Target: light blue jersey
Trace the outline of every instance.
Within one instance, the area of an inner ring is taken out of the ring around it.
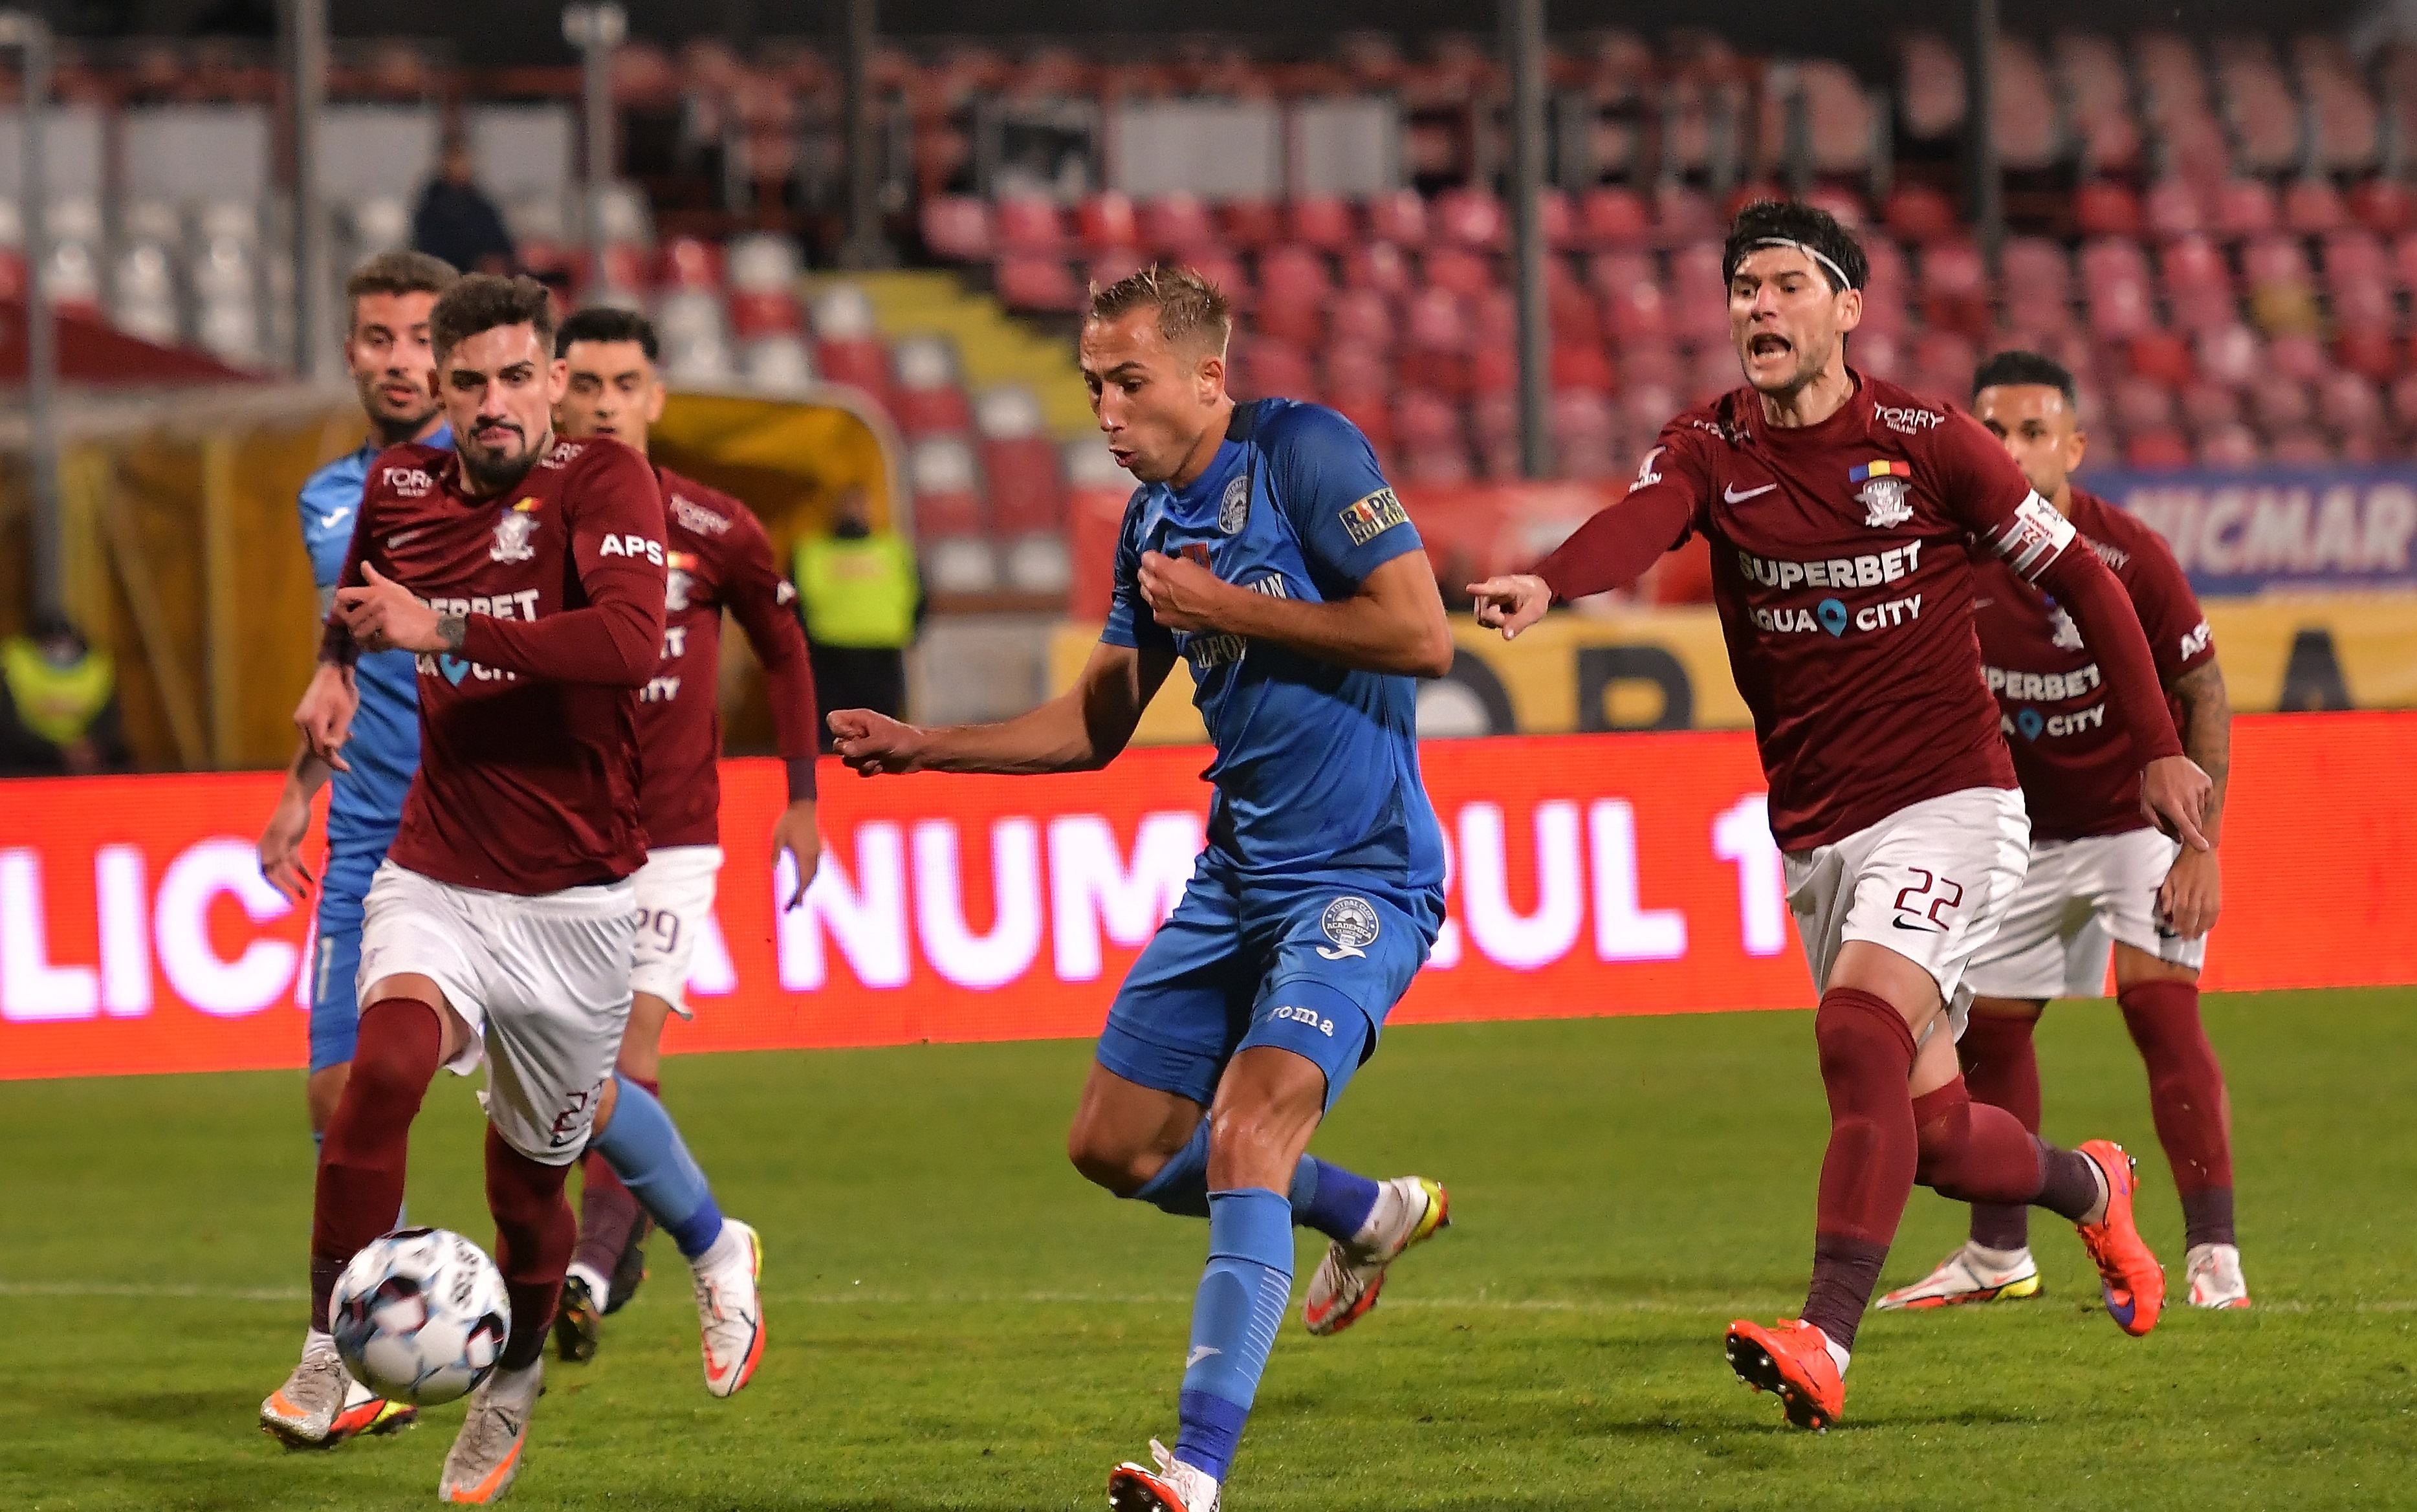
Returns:
[[[1209,830],[1212,857],[1230,862],[1241,882],[1349,873],[1380,878],[1406,893],[1439,889],[1444,872],[1441,835],[1421,780],[1416,743],[1416,682],[1411,677],[1348,669],[1264,642],[1165,630],[1156,622],[1137,586],[1139,559],[1148,551],[1192,557],[1227,582],[1297,601],[1331,602],[1351,596],[1370,572],[1422,545],[1359,430],[1335,410],[1273,398],[1238,406],[1227,437],[1208,469],[1184,490],[1154,483],[1138,490],[1127,510],[1116,564],[1114,599],[1102,639],[1115,646],[1167,648],[1188,659],[1216,759],[1206,774],[1216,787]]]
[[[1209,1105],[1224,1067],[1241,1049],[1263,1045],[1295,1051],[1322,1069],[1329,1107],[1374,1048],[1384,1019],[1424,961],[1442,921],[1443,850],[1439,829],[1421,780],[1415,739],[1416,680],[1406,676],[1351,670],[1262,641],[1170,631],[1157,623],[1137,586],[1140,557],[1148,551],[1191,557],[1227,582],[1293,601],[1333,602],[1350,596],[1376,568],[1421,545],[1361,433],[1330,408],[1274,399],[1240,407],[1211,466],[1186,489],[1147,485],[1129,505],[1119,546],[1107,644],[1169,649],[1190,662],[1199,708],[1216,749],[1208,840],[1182,901],[1146,948],[1120,988],[1097,1047],[1099,1062],[1123,1079]]]
[[[327,825],[329,852],[320,891],[311,990],[310,1068],[313,1073],[352,1060],[359,1017],[356,992],[365,894],[396,831],[419,756],[416,663],[411,652],[361,654],[355,667],[358,704],[343,756],[351,770],[333,773]],[[373,441],[313,472],[298,494],[302,534],[324,605],[337,588],[346,560],[369,469],[383,448]],[[450,446],[450,430],[440,426],[428,444]]]
[[[403,801],[418,763],[416,661],[411,652],[390,651],[360,655],[355,670],[359,704],[343,755],[352,771],[334,773],[327,826],[331,850],[373,848],[382,854],[399,824]],[[369,468],[384,447],[373,441],[321,467],[303,484],[298,499],[302,532],[323,603],[338,586],[347,556]],[[431,445],[450,446],[450,429],[442,428],[428,439]]]

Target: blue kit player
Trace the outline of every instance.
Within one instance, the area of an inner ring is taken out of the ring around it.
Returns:
[[[1140,955],[1112,1007],[1068,1142],[1076,1168],[1110,1192],[1208,1222],[1208,1261],[1197,1292],[1173,1452],[1153,1442],[1157,1466],[1119,1465],[1108,1484],[1117,1512],[1214,1512],[1291,1290],[1296,1223],[1333,1241],[1303,1307],[1311,1334],[1338,1333],[1369,1310],[1391,1261],[1447,1223],[1444,1188],[1417,1176],[1376,1183],[1305,1154],[1315,1129],[1375,1045],[1382,1021],[1424,961],[1442,921],[1443,846],[1417,764],[1414,679],[1446,673],[1454,654],[1443,608],[1420,541],[1359,431],[1331,409],[1278,399],[1238,405],[1224,390],[1230,313],[1221,293],[1190,270],[1156,266],[1094,293],[1080,339],[1080,364],[1112,454],[1141,484],[1127,508],[1109,624],[1073,689],[1024,717],[994,725],[920,729],[859,709],[830,714],[838,754],[863,775],[927,771],[1031,773],[1098,770],[1121,751],[1178,655],[1188,660],[1215,755],[1208,841],[1180,904]]]
[[[358,1017],[356,989],[365,894],[396,831],[419,755],[415,656],[400,650],[361,655],[354,671],[359,702],[338,771],[304,748],[296,756],[258,849],[263,874],[296,904],[307,902],[312,880],[299,861],[316,792],[333,777],[327,822],[328,848],[310,962],[310,1054],[307,1096],[314,1143],[323,1137],[346,1082]],[[347,281],[346,364],[372,429],[369,442],[312,473],[299,494],[301,527],[325,617],[343,568],[368,473],[381,450],[403,442],[450,445],[434,390],[435,361],[430,335],[430,311],[459,276],[447,262],[405,250],[381,254],[362,264]],[[379,1401],[356,1382],[328,1441],[406,1426],[417,1414],[408,1403]]]

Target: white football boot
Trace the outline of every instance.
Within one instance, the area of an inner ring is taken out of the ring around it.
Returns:
[[[263,1401],[258,1413],[261,1428],[291,1448],[316,1448],[332,1446],[336,1420],[343,1412],[352,1384],[331,1336],[313,1330],[308,1334],[302,1357],[285,1383]]]
[[[444,1464],[440,1481],[439,1501],[450,1504],[486,1504],[500,1500],[515,1479],[522,1463],[532,1411],[542,1386],[542,1356],[523,1370],[495,1369],[471,1397],[468,1413]]]
[[[2028,1247],[2011,1253],[1985,1250],[1969,1242],[1949,1256],[1924,1279],[1887,1293],[1876,1305],[1879,1310],[1921,1309],[1999,1301],[2023,1300],[2040,1295],[2043,1290],[2037,1266]]]
[[[1218,1512],[1221,1489],[1219,1481],[1194,1467],[1177,1461],[1163,1444],[1153,1438],[1149,1445],[1156,1468],[1146,1468],[1134,1462],[1124,1462],[1112,1471],[1108,1489],[1111,1512]]]
[[[753,1375],[764,1351],[765,1332],[758,1287],[763,1250],[756,1231],[738,1220],[724,1218],[722,1232],[707,1251],[692,1262],[706,1385],[710,1395],[726,1398],[744,1387]]]
[[[1313,1277],[1304,1299],[1302,1318],[1311,1335],[1327,1337],[1348,1327],[1376,1306],[1389,1266],[1409,1248],[1450,1226],[1449,1196],[1437,1182],[1414,1176],[1380,1182],[1377,1200],[1361,1230],[1350,1242],[1335,1241]]]
[[[2191,1306],[2211,1309],[2248,1308],[2252,1305],[2242,1269],[2239,1249],[2233,1245],[2208,1245],[2191,1246],[2186,1255],[2187,1298]]]

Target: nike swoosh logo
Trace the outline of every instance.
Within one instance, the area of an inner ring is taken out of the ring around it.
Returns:
[[[323,527],[331,527],[349,516],[352,512],[350,509],[342,509],[321,516],[319,522]]]
[[[408,542],[421,533],[418,529],[413,529],[388,536],[386,543],[388,550],[396,549]]]
[[[1774,490],[1778,485],[1774,482],[1742,492],[1737,491],[1732,484],[1725,488],[1724,495],[1725,502],[1734,504]]]
[[[1984,597],[1973,600],[1973,605],[1975,609],[1993,605],[1996,601],[1990,597]]]
[[[1194,1347],[1187,1360],[1187,1369],[1196,1365],[1206,1358],[1222,1355],[1222,1351],[1212,1347],[1203,1345]]]
[[[1934,926],[1911,923],[1901,918],[1891,920],[1895,928],[1919,932],[1946,933],[1944,929]]]

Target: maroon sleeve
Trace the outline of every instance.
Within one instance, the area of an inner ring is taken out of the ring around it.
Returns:
[[[742,506],[731,511],[736,527],[725,548],[723,602],[747,635],[764,669],[779,749],[788,767],[788,798],[794,802],[814,798],[818,730],[816,692],[806,640],[793,605],[796,591],[776,566],[769,541],[756,517]]]
[[[1974,534],[1996,544],[1995,538],[2003,533],[2033,494],[2027,478],[1996,437],[1969,415],[1952,408],[1928,443],[1938,495],[1951,514]],[[2036,581],[2034,573],[2016,562],[2017,571]]]
[[[1668,552],[1686,539],[1710,491],[1710,471],[1692,434],[1676,421],[1663,431],[1654,450],[1647,454],[1628,493],[1619,502],[1597,512],[1534,568],[1559,602],[1623,588],[1634,582]]]
[[[665,619],[664,513],[654,475],[639,454],[616,443],[591,446],[562,490],[573,563],[589,606],[524,622],[473,615],[467,621],[462,655],[482,664],[559,681],[642,687],[653,674],[659,662]]]
[[[2151,531],[2141,530],[2140,539],[2124,546],[2131,557],[2124,582],[2148,637],[2162,684],[2168,687],[2183,676],[2215,658],[2210,626],[2186,577],[2168,547]]]
[[[2143,766],[2153,760],[2184,754],[2138,616],[2123,588],[2093,550],[2061,550],[2030,576],[2065,606],[2100,664],[2119,719],[2129,733],[2136,764]]]
[[[362,500],[355,512],[355,530],[347,549],[346,559],[337,580],[337,589],[362,586],[366,581],[361,569],[365,552],[374,538],[368,522],[372,505],[376,496],[378,471],[373,465],[369,479],[365,482]],[[360,649],[336,611],[331,597],[318,658],[322,662],[348,667],[356,664]]]

